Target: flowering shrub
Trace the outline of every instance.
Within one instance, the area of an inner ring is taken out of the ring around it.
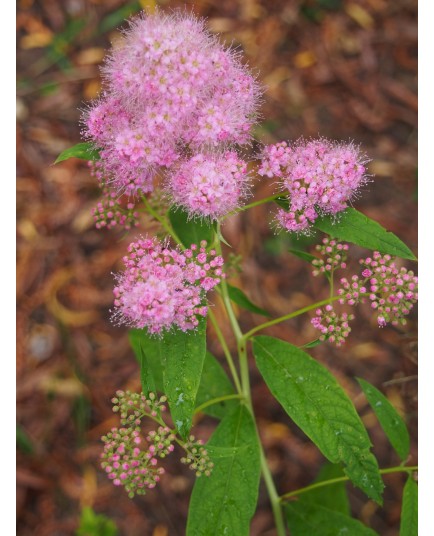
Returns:
[[[368,180],[366,155],[353,144],[322,139],[270,144],[248,162],[247,146],[261,96],[260,87],[239,56],[207,31],[204,22],[184,12],[157,13],[133,19],[119,46],[110,53],[103,68],[105,86],[102,95],[83,115],[85,143],[60,155],[58,162],[72,156],[87,157],[104,194],[94,213],[97,228],[123,225],[127,230],[140,223],[140,211],[146,211],[160,226],[162,237],[140,237],[130,244],[124,258],[125,270],[115,276],[113,320],[131,327],[130,339],[140,364],[141,393],[118,391],[112,402],[121,422],[103,437],[102,468],[115,486],[124,487],[129,496],[142,495],[156,486],[164,473],[163,460],[176,452],[175,444],[185,451],[181,461],[198,475],[190,501],[187,535],[246,535],[256,507],[261,473],[264,480],[279,536],[290,534],[375,534],[361,522],[333,509],[317,490],[335,484],[345,496],[344,482],[348,480],[381,506],[384,475],[395,472],[408,473],[403,506],[403,534],[416,534],[413,512],[417,490],[409,460],[409,435],[404,421],[381,392],[363,380],[358,381],[391,444],[403,463],[397,467],[379,469],[369,436],[348,395],[327,368],[311,357],[305,349],[324,342],[342,346],[350,334],[354,307],[367,301],[380,326],[404,324],[417,299],[417,277],[395,258],[415,260],[413,253],[400,239],[350,206]],[[227,282],[224,267],[222,224],[229,216],[267,202],[276,205],[280,231],[307,235],[313,228],[327,235],[316,248],[318,255],[292,250],[314,267],[313,276],[325,275],[330,285],[329,297],[242,332],[232,303],[260,314],[270,314],[252,303],[244,293]],[[277,490],[260,439],[251,398],[248,359],[250,348],[260,374],[277,401],[326,458],[335,477],[294,491]],[[319,331],[317,340],[301,348],[277,338],[257,334],[269,327],[310,312],[316,313],[310,322]],[[220,293],[237,346],[236,360],[208,301],[211,290]],[[204,412],[220,421],[206,446],[190,434],[194,414]],[[265,180],[277,179],[278,190],[272,197],[244,204],[255,173]],[[360,262],[361,273],[339,278],[339,288],[335,291],[335,271],[349,270],[350,243],[374,252]],[[206,328],[208,322],[219,342],[231,375],[230,380],[215,357],[207,351]]]

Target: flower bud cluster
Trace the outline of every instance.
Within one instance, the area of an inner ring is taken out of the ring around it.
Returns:
[[[322,245],[317,245],[315,249],[325,258],[323,259],[316,259],[312,260],[312,264],[315,268],[312,273],[316,276],[322,273],[330,273],[339,268],[344,269],[346,268],[347,252],[349,248],[348,244],[337,242],[336,240],[325,237],[322,241]]]
[[[159,397],[151,392],[146,396],[142,393],[133,393],[128,390],[126,391],[118,390],[115,397],[112,400],[114,412],[119,413],[122,426],[136,423],[137,418],[139,421],[143,415],[148,415],[155,418],[160,412],[165,412],[166,410],[165,402],[167,401],[167,397],[163,396]]]
[[[102,437],[102,441],[105,443],[104,450],[101,456],[102,460],[101,466],[115,486],[124,486],[130,498],[134,497],[135,494],[142,495],[146,494],[146,489],[151,489],[155,487],[161,476],[165,472],[163,468],[157,466],[158,462],[154,452],[150,450],[141,450],[139,445],[143,442],[140,436],[141,431],[140,426],[129,427],[113,428],[107,435]]]
[[[338,315],[334,310],[333,306],[330,304],[325,306],[324,310],[319,308],[316,311],[317,316],[312,319],[311,322],[315,328],[317,328],[321,333],[319,339],[322,341],[328,341],[336,344],[336,346],[341,346],[345,341],[351,331],[349,324],[350,321],[354,319],[354,315],[345,313]]]
[[[174,450],[173,440],[175,440],[175,436],[167,426],[159,426],[157,430],[149,432],[146,438],[149,444],[149,452],[153,455],[164,458]]]
[[[405,325],[406,321],[405,316],[409,314],[414,305],[418,299],[418,279],[414,274],[414,272],[403,267],[398,268],[390,255],[382,255],[378,252],[374,252],[373,256],[361,260],[360,263],[364,268],[362,275],[366,278],[368,286],[369,297],[372,309],[376,311],[378,325],[382,327],[389,323],[393,325]]]
[[[91,174],[97,178],[102,192],[102,196],[96,207],[92,209],[92,214],[94,218],[96,228],[100,229],[104,227],[111,228],[118,226],[124,227],[127,231],[132,228],[138,226],[138,213],[135,209],[135,204],[132,199],[125,200],[125,196],[120,195],[109,188],[103,176],[99,171],[99,161],[90,162]]]
[[[338,300],[340,304],[347,304],[352,306],[364,301],[364,296],[367,291],[364,281],[360,280],[359,275],[353,275],[349,281],[347,278],[340,278],[341,287],[338,291],[338,294],[342,297]]]
[[[155,239],[140,239],[129,245],[128,255],[123,258],[127,270],[117,275],[117,285],[114,289],[115,321],[139,328],[146,328],[150,334],[159,334],[164,330],[169,330],[173,327],[177,327],[183,331],[194,329],[199,323],[197,316],[206,316],[208,309],[204,302],[206,293],[219,284],[224,275],[222,271],[223,260],[213,249],[207,254],[205,241],[201,242],[200,247],[193,245],[182,252],[178,249],[172,249]]]
[[[405,325],[406,321],[405,317],[409,314],[418,298],[417,289],[418,279],[411,270],[396,265],[394,258],[387,254],[383,255],[374,251],[372,256],[359,261],[362,267],[361,275],[354,275],[349,278],[340,278],[341,286],[338,291],[340,305],[354,306],[365,302],[369,297],[371,309],[375,311],[378,326],[383,327],[389,323],[393,325]],[[314,326],[322,332],[320,340],[328,340],[340,345],[348,335],[350,331],[348,323],[355,316],[344,313],[340,316],[335,312],[333,307],[330,303],[324,310],[318,309],[315,316],[311,321]],[[321,247],[321,248],[330,246],[331,242]],[[329,258],[328,263],[332,266]]]
[[[210,458],[208,453],[201,440],[196,440],[192,434],[186,443],[182,444],[186,453],[185,457],[181,458],[181,463],[188,465],[191,470],[195,471],[196,476],[199,477],[203,475],[210,476],[214,465]]]
[[[368,159],[352,144],[340,144],[324,139],[306,141],[302,139],[291,146],[284,142],[268,146],[264,150],[259,170],[259,174],[270,178],[277,177],[282,191],[287,192],[289,199],[289,210],[279,209],[277,219],[279,226],[289,231],[307,233],[319,215],[326,214],[334,215],[345,209],[363,184],[367,182],[366,170],[365,165]]]
[[[120,414],[122,428],[113,427],[109,433],[102,437],[104,444],[101,466],[115,486],[124,486],[131,499],[135,494],[144,495],[147,489],[153,489],[164,473],[164,469],[158,466],[158,458],[163,458],[175,449],[173,445],[175,436],[168,427],[161,426],[155,431],[150,431],[146,438],[147,444],[143,440],[141,432],[141,421],[143,417],[148,416],[156,417],[158,413],[165,410],[166,397],[157,397],[153,392],[147,395],[118,390],[112,400],[114,412]],[[143,450],[142,445],[147,446]]]

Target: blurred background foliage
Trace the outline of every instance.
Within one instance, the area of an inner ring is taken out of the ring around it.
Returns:
[[[167,459],[167,472],[159,487],[145,497],[130,501],[122,491],[114,488],[99,468],[100,435],[116,423],[109,400],[117,388],[140,389],[138,367],[128,343],[126,330],[111,326],[112,272],[117,270],[129,239],[120,231],[95,231],[90,211],[98,200],[98,189],[84,162],[73,159],[53,167],[57,153],[80,141],[80,110],[101,91],[99,66],[106,51],[119,35],[115,28],[127,26],[123,19],[143,9],[184,7],[208,19],[209,26],[227,42],[240,47],[266,89],[261,113],[264,120],[255,130],[256,145],[319,135],[360,144],[373,160],[368,168],[374,179],[354,206],[398,235],[416,252],[417,152],[417,2],[408,0],[205,0],[190,2],[141,0],[134,2],[115,0],[17,0],[18,247],[17,382],[17,532],[20,536],[87,535],[183,535],[193,475],[175,460]],[[360,375],[381,389],[405,418],[412,433],[411,464],[416,463],[416,318],[413,313],[405,330],[392,328],[378,329],[366,310],[359,310],[354,330],[343,349],[322,345],[311,350],[313,356],[328,366],[351,395],[373,439],[381,467],[398,464],[353,378]],[[273,217],[269,206],[259,207],[227,222],[224,235],[233,246],[241,272],[234,269],[234,281],[257,304],[278,316],[323,296],[328,291],[303,262],[287,253],[289,248],[309,249],[319,237],[299,238],[274,233],[269,224]],[[252,364],[254,405],[272,469],[280,493],[308,484],[316,475],[324,459],[275,404]],[[351,508],[357,516],[384,536],[398,535],[403,475],[390,475],[387,480],[384,510],[350,488]],[[269,329],[269,333],[299,345],[316,338],[307,316]],[[273,535],[273,522],[263,488],[251,535]],[[196,435],[206,440],[215,425],[211,418],[199,417]],[[257,199],[272,194],[271,181],[256,181],[252,190]],[[260,318],[240,310],[240,320],[245,329]],[[156,227],[145,218],[141,229],[152,235]],[[218,344],[210,337],[210,350],[220,356]],[[221,319],[223,314],[215,297],[215,314]],[[353,247],[355,258],[363,251]]]

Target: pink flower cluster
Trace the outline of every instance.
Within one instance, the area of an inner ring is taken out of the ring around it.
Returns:
[[[354,320],[354,315],[345,313],[339,315],[334,311],[333,306],[330,304],[325,306],[324,310],[318,308],[316,311],[317,316],[311,320],[312,325],[321,332],[321,336],[318,338],[322,341],[328,340],[328,341],[336,344],[336,346],[341,346],[351,331],[349,324],[349,321]]]
[[[316,259],[312,260],[312,264],[315,268],[312,273],[315,277],[321,273],[331,273],[337,268],[346,269],[347,252],[349,248],[348,244],[341,243],[327,237],[322,240],[322,245],[317,245],[315,249],[325,258],[323,259]]]
[[[263,153],[259,174],[270,178],[277,177],[282,190],[287,192],[289,199],[289,210],[279,209],[277,216],[278,224],[284,229],[294,232],[307,232],[319,215],[326,214],[334,215],[346,208],[348,203],[353,199],[358,190],[367,180],[365,165],[368,159],[352,144],[342,144],[323,139],[309,141],[301,140],[292,145],[282,142],[266,147]]]
[[[139,328],[146,328],[150,334],[158,334],[175,326],[184,331],[194,329],[199,323],[197,316],[207,316],[208,307],[204,304],[206,292],[214,288],[224,276],[222,272],[223,260],[214,250],[206,252],[206,241],[201,242],[200,248],[194,245],[182,252],[178,249],[172,249],[155,239],[141,239],[129,245],[128,255],[123,258],[127,270],[117,275],[117,285],[114,289],[115,309],[114,317],[118,322]]]
[[[233,210],[238,206],[239,199],[245,195],[248,184],[247,164],[239,158],[236,152],[228,151],[222,154],[208,155],[200,153],[183,162],[171,176],[169,183],[169,190],[175,203],[181,206],[192,216],[205,216],[216,219]]]
[[[231,49],[226,49],[206,30],[204,21],[182,11],[165,14],[158,11],[154,14],[144,14],[132,20],[120,43],[111,51],[103,69],[105,92],[83,116],[84,128],[82,135],[100,149],[101,158],[96,165],[100,173],[105,176],[115,191],[130,196],[153,191],[156,176],[167,173],[180,160],[181,167],[188,166],[191,155],[199,154],[211,160],[210,166],[214,166],[219,157],[214,155],[215,150],[218,154],[235,144],[246,144],[250,139],[250,130],[256,119],[256,112],[261,92],[257,82],[240,60],[238,53]],[[223,194],[242,195],[245,178],[244,173],[231,173],[232,182],[242,181],[240,186],[227,184],[230,175],[226,167],[222,172]],[[222,197],[223,206],[218,206],[218,214],[223,211],[228,202]],[[216,206],[216,199],[209,205]],[[176,191],[176,183],[170,191]]]

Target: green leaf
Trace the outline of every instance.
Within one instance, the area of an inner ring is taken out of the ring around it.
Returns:
[[[205,358],[201,379],[196,398],[196,408],[209,400],[222,396],[234,394],[235,392],[232,384],[223,368],[214,356],[209,352],[207,352]],[[228,410],[238,405],[238,401],[234,400],[228,400],[207,407],[202,411],[209,415],[220,419],[224,417]]]
[[[156,336],[150,336],[145,329],[131,329],[128,334],[130,343],[140,366],[141,374],[142,389],[153,384],[154,391],[164,392],[163,373],[164,365],[161,358],[161,340]]]
[[[265,310],[259,307],[252,303],[242,290],[234,286],[227,284],[228,291],[230,299],[235,303],[243,308],[247,310],[263,316],[269,317],[273,316]]]
[[[163,377],[165,366],[165,361],[162,356],[161,341],[158,337],[149,335],[145,329],[131,329],[129,332],[129,338],[138,362],[141,367],[142,388],[150,383],[155,382],[154,391],[165,393]],[[234,394],[234,389],[231,382],[222,367],[211,353],[206,352],[202,373],[199,386],[196,397],[195,408],[211,399],[226,395]],[[208,407],[203,410],[206,414],[220,419],[225,415],[228,409],[237,405],[237,401],[233,400],[229,400]],[[145,356],[145,361],[142,360],[142,351]]]
[[[169,218],[173,228],[185,247],[189,248],[193,244],[199,245],[202,240],[206,240],[209,246],[213,242],[214,232],[214,225],[209,220],[198,218],[191,219],[185,211],[178,207],[172,206],[169,211]]]
[[[142,391],[145,395],[149,395],[149,393],[156,393],[157,390],[155,380],[153,376],[152,369],[150,368],[146,354],[142,347],[140,347],[141,352],[140,367],[140,377],[141,381]]]
[[[304,501],[288,503],[285,507],[288,525],[292,536],[312,536],[316,535],[327,536],[377,536],[375,531],[367,527],[359,521],[339,512],[331,510],[315,503],[308,503]]]
[[[401,516],[400,536],[417,536],[418,532],[418,486],[410,475],[404,487]]]
[[[345,515],[350,516],[350,506],[346,488],[346,482],[338,482],[326,486],[315,488],[308,492],[301,494],[298,502],[316,503],[330,510],[338,512]],[[322,467],[314,483],[317,483],[341,477],[344,475],[341,465],[332,464],[327,462]]]
[[[175,330],[164,334],[160,340],[160,353],[164,366],[163,374],[164,392],[168,398],[170,410],[174,423],[180,434],[184,439],[188,436],[192,422],[192,418],[196,404],[196,397],[200,382],[206,351],[206,319],[201,319],[197,328],[186,332]]]
[[[277,197],[274,201],[278,206],[287,212],[289,211],[290,205],[288,196],[287,196],[283,194],[281,196]]]
[[[102,514],[97,514],[89,507],[84,507],[81,515],[79,528],[76,532],[76,536],[116,536],[118,533],[117,527],[113,521]]]
[[[57,158],[54,163],[55,164],[66,160],[73,157],[86,160],[97,160],[100,158],[98,149],[97,151],[92,144],[88,142],[76,144],[76,145],[63,151]]]
[[[382,393],[368,382],[360,378],[356,378],[365,395],[381,426],[392,446],[402,460],[406,460],[409,454],[410,448],[410,437],[405,423],[394,407]]]
[[[335,216],[324,216],[317,219],[314,224],[314,227],[340,240],[347,241],[368,249],[382,253],[400,257],[404,259],[417,260],[411,250],[395,235],[385,229],[379,224],[353,208],[349,208]]]
[[[187,536],[220,536],[226,534],[230,536],[248,536],[250,521],[256,508],[260,475],[260,450],[254,423],[250,414],[245,406],[239,405],[225,416],[213,434],[207,445],[207,449],[214,464],[213,472],[210,477],[203,476],[197,479],[194,486],[190,502],[187,530]]]
[[[371,444],[366,430],[351,401],[330,372],[323,366],[297,347],[278,339],[266,336],[254,337],[253,349],[259,370],[272,393],[293,420],[316,445],[330,462],[345,464],[344,471],[354,484],[361,489],[371,498],[380,504],[383,485],[376,458],[370,451]]]
[[[303,260],[304,260],[310,263],[314,260],[318,259],[319,258],[315,256],[308,253],[307,252],[295,249],[289,249],[289,252]]]

